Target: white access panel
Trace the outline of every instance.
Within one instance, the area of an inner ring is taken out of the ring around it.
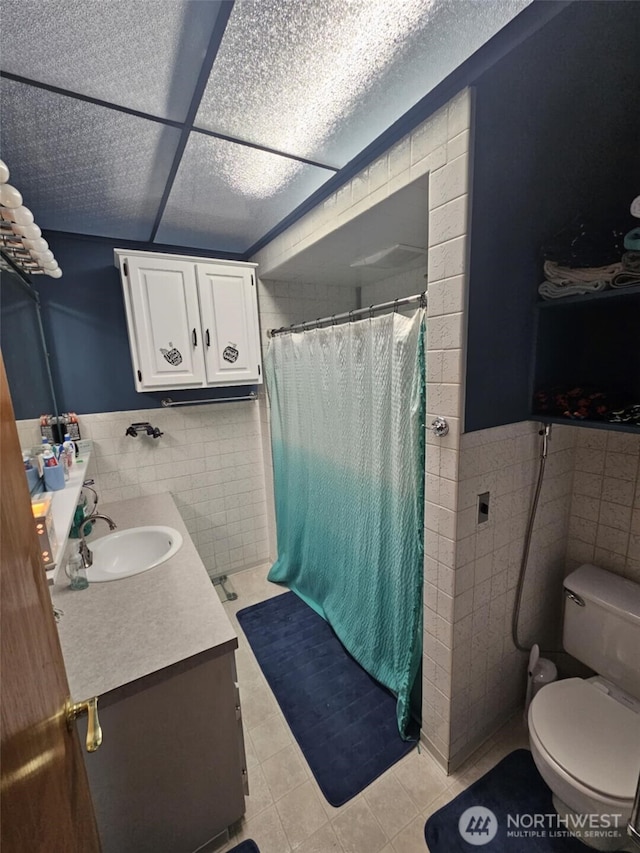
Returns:
[[[140,373],[136,378],[138,390],[165,390],[177,387],[198,387],[205,383],[203,347],[196,282],[193,263],[186,261],[166,260],[159,255],[151,259],[130,256],[126,259],[133,329]]]
[[[257,384],[262,383],[256,289],[252,269],[235,268],[224,264],[198,263],[196,269],[201,312],[207,385],[232,385]]]

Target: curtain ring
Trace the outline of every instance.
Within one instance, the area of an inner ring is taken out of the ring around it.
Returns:
[[[393,310],[395,314],[396,313],[398,312],[398,304],[399,300],[397,297],[394,301],[394,306]]]
[[[372,320],[374,311],[373,312],[374,306],[373,304],[369,306],[369,319]]]
[[[353,310],[349,310],[348,314],[349,318],[349,323],[350,323],[354,322],[353,317]]]
[[[336,315],[335,314],[331,316],[332,324],[334,327],[336,324],[336,318],[335,320]]]

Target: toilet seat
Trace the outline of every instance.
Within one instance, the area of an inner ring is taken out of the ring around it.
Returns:
[[[599,683],[571,677],[545,686],[532,701],[529,712],[530,732],[540,750],[581,789],[598,798],[614,801],[631,803],[634,797],[640,766],[640,714],[611,697]]]

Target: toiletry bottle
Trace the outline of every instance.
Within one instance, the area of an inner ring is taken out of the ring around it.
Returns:
[[[44,467],[54,467],[58,465],[58,462],[56,458],[51,445],[46,438],[43,438],[42,443],[42,448],[43,452],[42,454]]]
[[[66,574],[70,581],[69,585],[71,590],[79,590],[86,589],[89,584],[86,571],[83,565],[81,556],[78,552],[74,550],[69,557],[66,567]]]
[[[62,446],[66,461],[66,464],[69,470],[70,470],[73,464],[75,457],[75,446],[68,432],[64,436],[64,441]]]

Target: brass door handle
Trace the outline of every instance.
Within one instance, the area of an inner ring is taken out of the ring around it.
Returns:
[[[67,702],[66,713],[67,727],[71,730],[76,719],[81,716],[87,714],[88,720],[86,742],[86,748],[89,753],[94,752],[99,748],[102,743],[102,730],[100,725],[97,706],[98,702],[98,696],[78,703],[73,704],[69,701]]]

